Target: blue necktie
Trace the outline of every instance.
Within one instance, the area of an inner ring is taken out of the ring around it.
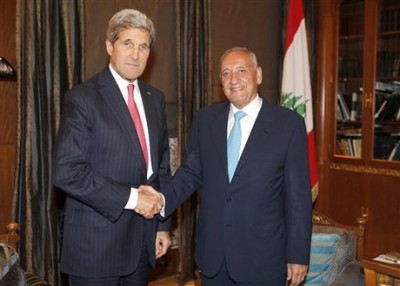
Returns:
[[[237,165],[239,159],[241,139],[241,131],[240,120],[247,114],[243,111],[239,110],[234,115],[235,120],[232,128],[230,133],[228,137],[227,147],[228,163],[228,167],[229,181],[231,181]]]

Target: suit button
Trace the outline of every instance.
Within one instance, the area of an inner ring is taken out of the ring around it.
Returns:
[[[231,202],[233,200],[231,198],[227,198],[226,201],[227,202]]]

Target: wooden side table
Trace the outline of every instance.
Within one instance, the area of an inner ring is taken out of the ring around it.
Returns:
[[[362,261],[362,263],[364,269],[366,284],[366,286],[400,286],[400,264],[394,264],[386,263],[370,259],[366,259]]]

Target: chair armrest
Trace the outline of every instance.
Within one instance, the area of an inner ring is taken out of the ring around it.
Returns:
[[[332,283],[330,286],[364,286],[365,284],[365,280],[362,267],[361,267],[360,263],[356,262],[351,262],[349,263],[348,263],[336,277],[336,278]]]
[[[24,272],[24,275],[26,280],[27,286],[51,286],[50,284],[46,282],[41,279],[35,274],[31,272]]]

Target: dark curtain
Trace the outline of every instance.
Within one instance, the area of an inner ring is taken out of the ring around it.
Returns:
[[[62,285],[61,278],[58,267],[59,245],[59,217],[63,203],[61,195],[53,189],[51,179],[51,157],[54,138],[56,134],[59,120],[61,98],[67,89],[81,81],[83,67],[81,62],[82,46],[83,0],[58,0],[54,1],[32,0],[18,0],[17,5],[17,33],[16,38],[18,69],[18,151],[15,189],[13,203],[13,219],[20,224],[20,259],[24,268],[35,273],[53,285]]]
[[[194,112],[210,104],[212,98],[211,91],[210,52],[210,7],[209,0],[200,0],[184,1],[176,0],[177,10],[177,29],[176,33],[177,37],[178,81],[178,112],[179,116],[178,127],[178,135],[180,146],[185,146],[189,136],[190,128]],[[195,235],[197,215],[197,209],[198,195],[196,191],[182,206],[178,212],[178,225],[180,225],[180,261],[181,283],[193,278],[194,272],[196,266],[194,261]],[[185,148],[181,148],[183,153]],[[182,157],[184,161],[184,153]]]

